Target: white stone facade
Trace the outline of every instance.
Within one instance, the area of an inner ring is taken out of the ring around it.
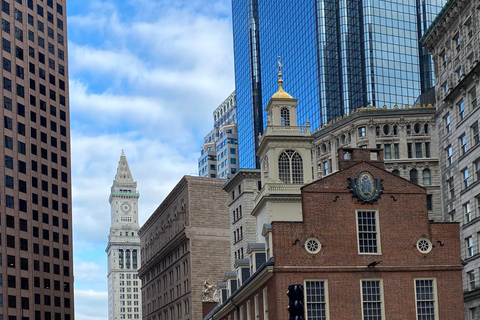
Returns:
[[[338,156],[337,149],[342,147],[361,148],[375,148],[384,149],[385,167],[387,171],[393,172],[406,179],[415,181],[427,189],[428,210],[430,219],[438,221],[442,221],[442,215],[440,185],[440,175],[437,145],[437,133],[435,125],[435,109],[433,105],[401,106],[394,108],[362,108],[344,118],[317,131],[312,135],[316,138],[313,143],[313,171],[315,179],[321,178],[334,172],[338,171]]]
[[[260,170],[254,169],[242,169],[224,185],[223,190],[228,193],[228,204],[230,220],[230,241],[231,255],[230,259],[232,271],[234,269],[235,259],[247,259],[248,244],[258,242],[256,221],[255,217],[251,215],[253,208],[254,191],[258,191],[260,180]]]
[[[122,152],[119,163],[116,176],[112,186],[109,200],[111,207],[111,225],[108,245],[106,249],[108,257],[108,306],[109,320],[134,319],[142,319],[141,286],[141,281],[138,276],[138,270],[141,266],[139,229],[138,214],[138,204],[139,194],[136,189],[137,184],[134,180],[130,171],[126,157]]]
[[[425,37],[424,44],[432,54],[435,66],[435,74],[437,107],[436,122],[439,135],[439,145],[442,191],[443,217],[445,221],[459,222],[462,248],[462,258],[465,264],[463,271],[463,281],[465,309],[465,319],[480,319],[480,288],[479,284],[480,262],[480,145],[479,132],[480,110],[477,97],[479,91],[480,67],[480,2],[476,1],[450,0]]]

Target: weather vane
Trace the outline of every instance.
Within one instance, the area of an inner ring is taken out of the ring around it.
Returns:
[[[281,56],[278,56],[278,59],[277,64],[278,64],[276,68],[278,68],[278,69],[281,73],[283,69],[284,71],[284,66],[281,62]]]

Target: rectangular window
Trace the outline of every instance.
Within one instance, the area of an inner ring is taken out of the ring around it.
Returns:
[[[305,311],[306,319],[311,320],[326,320],[328,312],[328,290],[327,280],[307,280],[304,287],[305,305]]]
[[[358,136],[361,137],[365,137],[366,135],[366,127],[364,126],[360,127],[358,127]]]
[[[471,126],[472,140],[472,145],[477,145],[480,141],[479,133],[479,129],[478,122],[477,122]]]
[[[475,173],[476,181],[480,181],[480,158],[474,161],[474,163]]]
[[[425,156],[426,158],[430,158],[431,157],[430,148],[430,142],[425,142]]]
[[[385,159],[392,159],[391,148],[391,144],[386,144],[384,145]]]
[[[452,165],[453,163],[453,150],[451,145],[446,148],[447,165]]]
[[[407,148],[408,158],[413,158],[413,150],[412,143],[407,143]]]
[[[465,114],[464,103],[463,101],[458,104],[458,109],[459,119],[462,120],[465,118]]]
[[[449,114],[448,114],[444,117],[445,131],[446,133],[450,132],[451,128],[451,119]]]
[[[455,198],[454,183],[453,178],[451,178],[447,181],[449,193],[449,200],[451,200]]]
[[[263,311],[264,315],[263,320],[268,320],[268,299],[267,288],[266,286],[263,290]]]
[[[417,320],[423,320],[427,319],[436,320],[438,319],[438,308],[436,298],[436,279],[415,279],[416,301]]]
[[[463,187],[463,189],[465,189],[469,187],[469,177],[468,168],[464,168],[466,169],[462,170]]]
[[[422,152],[422,143],[415,143],[415,146],[416,158],[421,158],[423,157]]]
[[[465,218],[465,223],[467,223],[471,221],[472,219],[472,215],[470,203],[467,203],[463,205],[463,209]]]
[[[467,275],[469,290],[474,290],[476,289],[475,272],[476,271],[472,270],[468,272],[467,271]],[[471,318],[474,319],[476,318]]]
[[[470,237],[465,238],[465,242],[466,254],[467,258],[470,257],[472,257],[474,255],[473,240],[472,236],[468,236]]]
[[[427,197],[427,209],[428,211],[432,211],[433,209],[433,196],[430,194],[428,194]]]
[[[382,301],[383,299],[382,284],[382,280],[361,280],[362,290],[362,308],[363,320],[381,320],[384,314]]]
[[[399,144],[394,144],[394,155],[395,159],[399,159],[400,157],[399,152],[400,154],[399,149]]]
[[[359,253],[368,254],[378,254],[381,252],[380,248],[380,244],[378,232],[379,230],[378,226],[377,211],[364,211],[356,210],[357,220],[357,229],[358,247]]]
[[[461,155],[465,154],[467,151],[467,146],[466,141],[467,141],[465,133],[459,137],[459,142]]]

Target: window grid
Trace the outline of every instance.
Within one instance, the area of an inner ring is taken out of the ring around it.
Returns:
[[[281,125],[284,126],[290,126],[290,116],[288,108],[282,108],[281,111]]]
[[[279,157],[278,163],[279,169],[279,178],[282,182],[287,183],[299,184],[303,184],[303,162],[301,156],[296,151],[288,150],[281,153]]]
[[[416,295],[417,315],[417,320],[435,320],[436,318],[435,313],[435,286],[434,279],[416,279],[415,282]]]
[[[318,281],[305,281],[305,289],[306,311],[306,320],[327,320],[327,309],[326,286],[326,281]]]
[[[379,243],[377,237],[377,230],[376,211],[357,211],[358,240],[359,242],[359,253],[379,253]]]
[[[382,308],[381,285],[381,280],[362,280],[362,302],[363,316],[363,320],[382,320]]]

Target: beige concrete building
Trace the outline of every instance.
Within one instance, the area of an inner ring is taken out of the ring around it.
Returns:
[[[479,284],[480,262],[480,145],[479,132],[480,110],[477,100],[477,94],[479,90],[480,68],[480,3],[476,1],[450,0],[432,25],[424,38],[424,46],[428,48],[434,58],[437,107],[436,120],[439,137],[439,145],[442,192],[443,218],[447,221],[458,221],[461,225],[462,258],[465,264],[463,272],[463,282],[466,319],[480,319],[480,288]]]
[[[355,148],[373,148],[384,149],[385,169],[399,176],[423,186],[427,189],[427,205],[430,219],[441,221],[441,204],[439,160],[437,146],[438,142],[435,121],[435,108],[431,105],[403,106],[399,105],[392,108],[361,108],[342,119],[323,127],[314,133],[313,152],[313,173],[315,179],[321,178],[334,172],[338,171],[338,148],[346,147]]]
[[[203,284],[206,280],[213,284],[223,279],[224,272],[230,268],[230,251],[229,220],[227,204],[227,194],[221,190],[225,180],[221,179],[184,176],[140,229],[139,233],[141,242],[141,268],[138,273],[142,281],[142,319],[147,320],[202,319],[202,310]]]
[[[261,187],[260,174],[260,170],[254,169],[242,169],[224,184],[223,190],[228,193],[228,210],[230,217],[230,241],[231,255],[230,260],[232,271],[237,259],[243,259],[247,258],[248,244],[257,242],[257,232],[256,219],[251,214],[253,207],[253,200],[255,195]]]
[[[0,123],[1,137],[0,158],[5,162],[0,168],[0,209],[1,213],[0,242],[0,319],[10,320],[17,319],[74,320],[74,287],[71,188],[71,157],[70,148],[67,37],[67,23],[66,0],[2,0],[1,14],[2,22],[2,56],[1,117],[4,121]]]

